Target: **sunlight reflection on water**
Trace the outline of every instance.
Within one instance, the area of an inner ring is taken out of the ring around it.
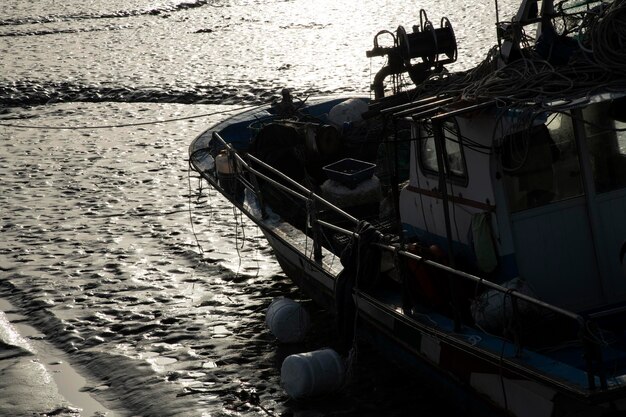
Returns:
[[[450,66],[451,70],[466,69],[482,60],[488,48],[495,43],[495,12],[490,1],[467,5],[461,0],[418,5],[410,2],[379,2],[370,0],[362,2],[309,2],[301,1],[279,2],[211,2],[203,7],[154,14],[73,20],[34,24],[38,30],[45,27],[51,34],[26,36],[34,31],[32,25],[0,25],[0,52],[4,57],[0,67],[5,82],[31,81],[25,89],[51,89],[77,89],[76,96],[84,89],[98,87],[100,95],[106,95],[106,89],[116,87],[155,89],[166,94],[172,90],[199,91],[212,100],[231,97],[240,99],[266,97],[286,86],[300,92],[367,92],[371,77],[385,61],[365,59],[365,51],[371,48],[374,34],[383,29],[394,30],[401,24],[408,28],[419,23],[419,7],[425,7],[435,27],[439,27],[440,19],[445,16],[451,20],[458,41],[460,61]],[[11,10],[3,3],[8,16],[15,15],[15,19],[29,17],[23,6]],[[45,14],[38,10],[42,18],[63,15],[72,16],[71,10]],[[73,26],[77,33],[54,33],[55,27],[63,31],[66,25]],[[94,16],[108,15],[94,6],[91,12]],[[151,7],[165,10],[167,3]],[[117,10],[110,5],[102,10]],[[81,7],[75,14],[86,12]],[[142,9],[137,5],[132,10]]]
[[[176,416],[183,409],[191,415],[265,415],[249,402],[249,392],[258,392],[264,406],[278,413],[290,411],[350,415],[406,415],[408,411],[436,415],[443,412],[441,403],[418,394],[419,388],[370,359],[360,371],[362,379],[351,388],[345,398],[303,407],[289,402],[279,386],[278,363],[290,349],[278,346],[262,325],[266,306],[276,296],[302,297],[283,276],[258,228],[234,215],[231,207],[212,190],[198,191],[197,178],[188,176],[187,147],[195,136],[224,116],[217,115],[168,124],[104,129],[69,130],[0,128],[0,197],[3,239],[0,243],[0,293],[11,298],[60,348],[72,353],[98,377],[109,380],[111,388],[102,391],[103,398],[130,403],[140,415],[156,405]],[[450,18],[459,43],[459,62],[450,69],[464,69],[482,60],[495,35],[493,2],[468,3],[458,0],[420,4],[394,1],[197,1],[184,8],[182,1],[1,1],[0,5],[0,103],[13,100],[48,106],[0,109],[3,121],[42,126],[91,126],[121,124],[209,113],[231,107],[214,104],[162,104],[166,101],[232,103],[266,100],[287,85],[298,94],[367,92],[372,75],[384,63],[364,58],[376,31],[419,23],[419,7],[424,7],[437,27],[442,16]],[[324,319],[314,323],[313,334],[303,350],[315,349],[330,340]],[[120,396],[114,385],[134,374],[137,383]],[[145,360],[153,361],[156,374],[144,372]],[[511,6],[500,5],[503,17]],[[101,103],[76,103],[84,98]],[[306,308],[316,309],[304,298]]]

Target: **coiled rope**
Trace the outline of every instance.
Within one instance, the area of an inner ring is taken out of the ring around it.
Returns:
[[[434,74],[417,88],[416,95],[426,94],[457,97],[459,101],[479,102],[489,100],[505,103],[509,106],[542,110],[554,110],[554,103],[558,101],[564,106],[575,101],[585,100],[593,94],[604,92],[624,91],[626,87],[626,0],[616,0],[608,6],[597,6],[582,13],[578,11],[566,15],[564,4],[570,0],[566,0],[556,5],[559,12],[553,19],[561,18],[570,22],[565,32],[578,34],[579,49],[572,49],[567,64],[557,65],[550,62],[550,56],[544,58],[531,44],[532,39],[523,33],[521,42],[527,47],[521,48],[521,57],[503,66],[499,59],[499,50],[497,46],[493,47],[482,62],[468,72]],[[555,36],[560,40],[566,40],[564,34]],[[575,38],[567,38],[573,44]]]

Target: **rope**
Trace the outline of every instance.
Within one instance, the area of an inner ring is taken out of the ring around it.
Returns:
[[[359,312],[359,308],[356,304],[353,319],[353,335],[352,344],[346,360],[346,382],[352,379],[354,372],[354,366],[357,361],[358,355],[358,340],[357,335]],[[358,285],[361,266],[361,247],[358,236],[353,238],[353,243],[356,247],[357,254],[356,259],[356,263],[357,267],[355,273],[354,290],[358,291],[359,286]]]
[[[253,104],[255,105],[243,106],[235,108],[190,116],[160,120],[143,122],[120,124],[104,125],[82,126],[56,126],[34,125],[24,125],[9,123],[0,123],[0,126],[28,129],[39,129],[62,130],[73,130],[96,129],[105,129],[154,125],[181,121],[200,118],[208,117],[216,115],[229,113],[246,109],[254,108],[259,106],[259,104]]]
[[[551,63],[555,47],[551,45],[549,56],[542,56],[531,44],[532,39],[522,31],[522,44],[526,47],[520,50],[520,58],[504,66],[498,67],[498,46],[493,47],[482,62],[467,72],[434,74],[415,90],[416,96],[426,94],[457,97],[459,101],[478,102],[492,100],[500,100],[511,107],[531,108],[537,111],[553,110],[552,101],[563,101],[565,106],[575,100],[588,98],[590,94],[606,91],[623,91],[626,86],[626,1],[617,0],[607,7],[597,6],[583,12],[566,13],[563,5],[566,0],[555,5],[558,11],[552,20],[561,19],[567,22],[564,33],[578,33],[576,37],[567,39],[580,45],[580,49],[568,51],[566,43],[562,52],[572,52],[567,63],[559,66]],[[555,40],[565,41],[565,35],[555,35]]]
[[[192,204],[192,200],[191,196],[192,192],[191,181],[191,174],[192,166],[190,161],[189,161],[187,174],[188,178],[188,203],[189,217],[192,233],[196,242],[196,244],[201,254],[204,254],[204,251],[199,241],[194,225],[193,221]],[[202,181],[201,176],[199,179],[198,198],[200,197],[202,190]]]

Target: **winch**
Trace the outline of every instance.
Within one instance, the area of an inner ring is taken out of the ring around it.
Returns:
[[[423,8],[420,12],[420,24],[412,26],[412,32],[408,33],[402,25],[398,27],[395,34],[386,30],[378,32],[374,38],[374,48],[366,52],[367,57],[388,56],[388,63],[375,76],[371,88],[375,94],[375,100],[384,97],[384,79],[391,75],[397,75],[407,72],[414,84],[419,84],[432,74],[443,71],[443,66],[456,61],[457,57],[457,47],[456,38],[450,21],[444,16],[441,20],[440,28],[436,28],[428,18]],[[390,35],[393,39],[393,47],[380,47],[378,38],[382,35]],[[422,61],[412,62],[414,58],[420,58]]]

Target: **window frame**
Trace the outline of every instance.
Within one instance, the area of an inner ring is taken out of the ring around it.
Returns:
[[[445,176],[446,182],[466,188],[469,183],[469,177],[464,149],[463,137],[456,119],[451,118],[445,120],[441,125],[443,133],[445,139],[443,145],[444,154]],[[416,125],[418,134],[417,143],[417,153],[420,171],[426,177],[435,179],[439,179],[439,172],[438,168],[430,168],[425,157],[424,147],[429,139],[433,139],[433,146],[437,146],[434,142],[434,133],[432,133],[433,126],[431,121],[422,121]],[[450,171],[448,157],[448,141],[455,142],[458,144],[461,157],[461,162],[463,169],[463,174],[459,175]],[[424,136],[422,135],[427,132],[426,127],[430,128],[431,134]],[[453,124],[450,130],[445,127],[449,124]],[[453,134],[457,138],[451,138]]]

